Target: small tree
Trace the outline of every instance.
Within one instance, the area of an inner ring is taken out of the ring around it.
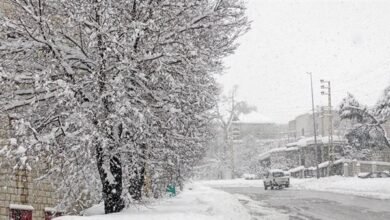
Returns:
[[[230,135],[233,122],[239,120],[239,116],[243,114],[248,114],[253,111],[257,111],[255,106],[251,106],[244,101],[237,101],[237,94],[238,86],[234,86],[232,90],[228,96],[222,96],[219,101],[216,105],[216,119],[222,131],[223,135],[223,143],[221,156],[223,156],[221,160],[223,164],[222,167],[227,168],[225,167],[230,167],[230,169],[233,169],[232,165],[227,162],[229,145],[230,147],[230,158],[232,161],[234,156],[233,153],[232,137]],[[234,174],[232,172],[232,177]]]

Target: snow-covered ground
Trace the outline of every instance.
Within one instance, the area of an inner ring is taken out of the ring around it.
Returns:
[[[172,198],[168,198],[150,203],[151,204],[130,208],[120,213],[108,215],[103,215],[103,206],[97,206],[91,209],[86,213],[91,216],[65,216],[57,219],[62,220],[123,220],[127,219],[148,220],[176,220],[180,219],[193,220],[247,220],[251,219],[250,214],[255,215],[257,212],[267,219],[288,219],[285,214],[276,212],[274,209],[268,208],[260,202],[251,200],[249,197],[238,194],[233,195],[216,189],[210,188],[239,187],[247,188],[250,187],[263,187],[263,180],[255,180],[236,179],[232,180],[220,180],[200,181],[187,185],[186,189],[176,197]],[[291,179],[291,189],[301,189],[332,192],[362,196],[383,199],[390,199],[390,178],[362,179],[359,178],[335,176],[317,179],[313,178],[305,179]]]
[[[329,191],[339,193],[355,195],[374,198],[383,199],[390,199],[390,178],[375,178],[363,179],[355,177],[349,177],[333,176],[329,177],[317,179],[313,178],[307,179],[291,179],[291,184],[292,188],[299,189],[304,189],[322,191]]]
[[[235,196],[225,192],[208,187],[198,183],[189,184],[183,192],[176,197],[167,199],[144,206],[140,206],[136,208],[130,208],[120,213],[105,215],[101,214],[103,207],[98,206],[90,210],[89,214],[96,214],[91,216],[65,216],[57,219],[60,220],[125,220],[131,219],[144,220],[178,220],[182,219],[191,220],[249,220],[250,216],[247,209],[243,206]]]
[[[326,191],[347,194],[355,195],[374,198],[383,199],[390,199],[390,178],[375,178],[363,179],[355,177],[349,177],[334,176],[317,179],[313,178],[301,179],[291,178],[291,189],[301,189],[321,191]],[[201,181],[202,184],[209,186],[218,188],[231,187],[263,187],[263,180],[255,180],[235,179],[233,180],[223,180]]]
[[[235,179],[234,179],[232,180],[210,180],[200,181],[197,183],[212,187],[220,188],[229,187],[263,187],[263,180],[256,179],[256,180]]]

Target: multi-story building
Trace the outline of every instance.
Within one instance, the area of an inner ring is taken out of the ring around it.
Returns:
[[[312,113],[308,113],[297,116],[294,120],[289,121],[289,129],[288,127],[289,140],[292,142],[297,140],[302,137],[310,137],[314,136],[314,132],[313,117]],[[329,113],[322,111],[320,112],[315,112],[316,132],[317,135],[322,137],[329,136],[330,128],[330,124],[331,126],[330,120]],[[337,111],[332,111],[332,122],[333,136],[344,136],[345,133],[352,125],[350,121],[346,120],[341,121],[339,115]]]

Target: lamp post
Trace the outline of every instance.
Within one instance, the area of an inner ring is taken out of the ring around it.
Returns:
[[[316,169],[316,173],[317,179],[320,178],[319,171],[318,149],[317,138],[316,129],[315,114],[314,99],[313,86],[312,73],[310,73],[310,72],[306,74],[308,74],[310,75],[311,89],[312,105],[312,109],[313,125],[314,136],[315,148],[315,153]]]

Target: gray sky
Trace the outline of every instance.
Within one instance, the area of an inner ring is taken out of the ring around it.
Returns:
[[[251,30],[240,39],[240,46],[235,54],[226,59],[225,63],[228,68],[223,76],[218,78],[227,91],[236,83],[239,87],[239,98],[257,106],[258,110],[257,116],[279,123],[286,123],[297,115],[310,111],[311,107],[310,84],[309,77],[306,72],[313,72],[315,100],[315,105],[326,104],[326,98],[320,95],[320,78],[330,80],[333,85],[333,106],[337,106],[343,97],[349,92],[355,95],[360,102],[370,105],[374,104],[385,87],[390,84],[390,1],[328,0],[330,1],[296,0],[277,1],[273,0],[248,0],[248,16],[253,21]]]

